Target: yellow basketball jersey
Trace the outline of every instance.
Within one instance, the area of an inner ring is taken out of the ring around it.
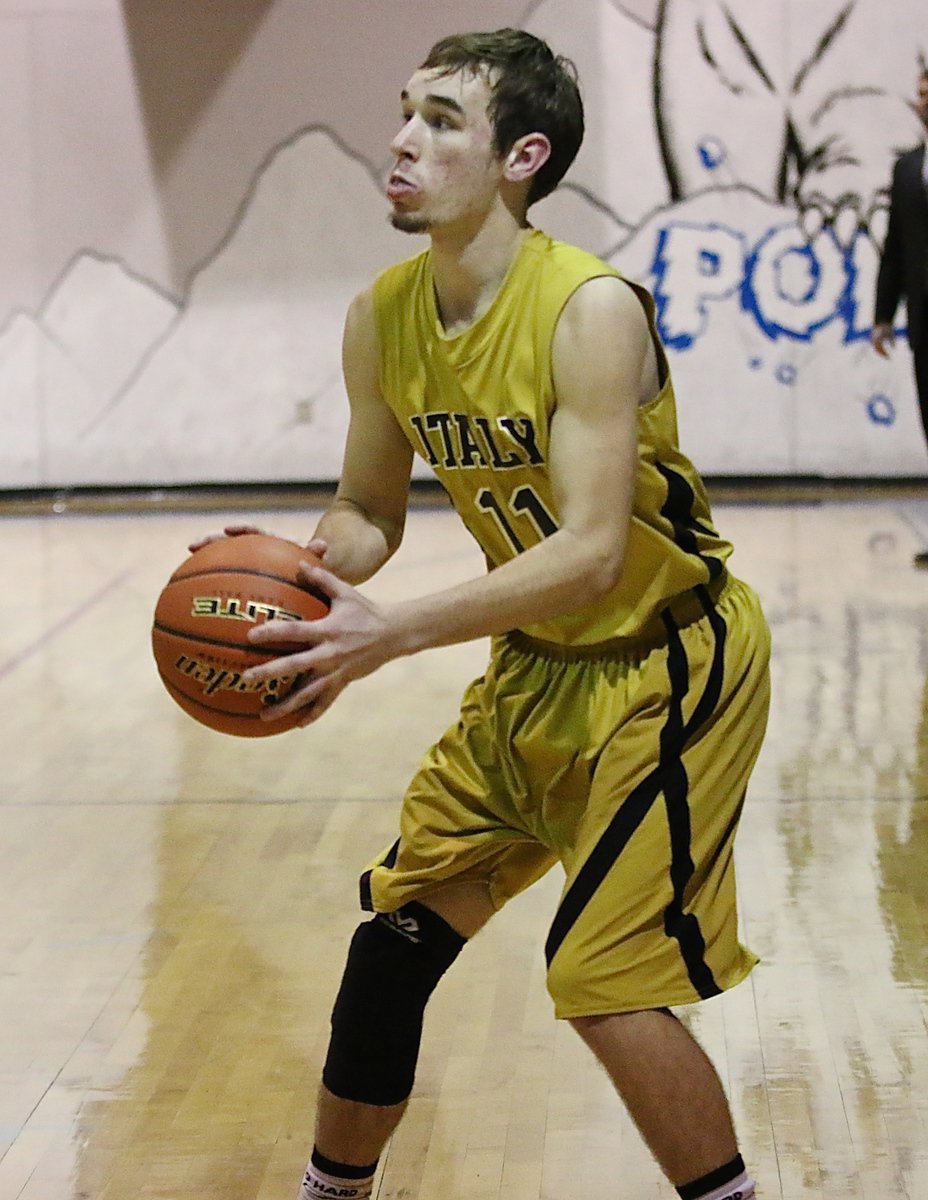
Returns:
[[[438,314],[429,251],[385,270],[374,283],[374,305],[380,345],[382,392],[417,453],[430,464],[466,525],[482,548],[491,570],[555,532],[559,523],[548,471],[549,425],[556,401],[551,374],[551,346],[557,319],[574,290],[590,278],[619,273],[587,252],[529,230],[489,310],[463,332],[448,337]],[[652,299],[643,289],[633,285],[643,300],[657,348],[663,385],[657,398],[638,410],[639,450],[632,517],[620,583],[593,605],[579,597],[575,612],[525,628],[526,634],[549,642],[581,646],[643,635],[673,598],[723,577],[731,546],[715,532],[701,479],[678,448],[674,394],[664,353],[657,340]]]

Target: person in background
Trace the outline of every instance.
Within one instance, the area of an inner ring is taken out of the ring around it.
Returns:
[[[893,171],[890,198],[889,221],[877,279],[874,321],[871,337],[872,346],[880,356],[887,357],[894,342],[894,320],[900,300],[905,298],[907,317],[907,336],[913,359],[917,394],[922,424],[928,443],[928,154],[924,138],[922,144],[899,156]],[[916,100],[913,106],[928,137],[928,69],[924,69],[918,79]],[[921,569],[928,569],[928,549],[915,554],[914,564]]]

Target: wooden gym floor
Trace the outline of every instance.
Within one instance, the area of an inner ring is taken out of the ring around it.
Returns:
[[[309,1148],[315,1087],[346,941],[356,922],[356,873],[370,855],[393,838],[398,796],[421,751],[454,717],[460,688],[482,666],[483,644],[452,648],[395,663],[352,687],[315,728],[257,742],[227,738],[196,727],[163,693],[148,656],[152,601],[190,539],[256,507],[234,513],[149,511],[49,513],[29,505],[0,517],[0,579],[6,599],[0,641],[0,761],[4,762],[0,843],[0,1200],[292,1200]],[[738,841],[744,939],[764,957],[748,983],[688,1015],[728,1086],[745,1154],[764,1200],[924,1200],[928,1195],[928,575],[910,567],[912,552],[928,545],[928,497],[912,491],[716,502],[716,520],[737,545],[734,567],[761,591],[774,632],[774,710]],[[469,947],[432,1004],[411,1112],[381,1163],[380,1200],[578,1200],[582,1197],[672,1198],[602,1075],[569,1027],[554,1022],[544,988],[541,944],[559,886],[554,874],[514,903]],[[429,589],[481,570],[480,556],[444,507],[415,510],[403,550],[368,590],[384,600]],[[304,539],[314,519],[291,505],[259,514],[265,528]]]

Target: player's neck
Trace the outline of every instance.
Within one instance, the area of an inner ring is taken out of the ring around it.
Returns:
[[[431,261],[439,313],[446,333],[458,333],[476,321],[490,307],[529,229],[526,223],[521,223],[507,210],[493,214],[475,230],[461,231],[443,230],[432,234]]]

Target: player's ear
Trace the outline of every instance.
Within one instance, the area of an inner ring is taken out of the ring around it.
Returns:
[[[517,139],[505,157],[504,175],[509,182],[519,183],[536,174],[550,157],[552,150],[550,141],[544,133],[532,132]]]

